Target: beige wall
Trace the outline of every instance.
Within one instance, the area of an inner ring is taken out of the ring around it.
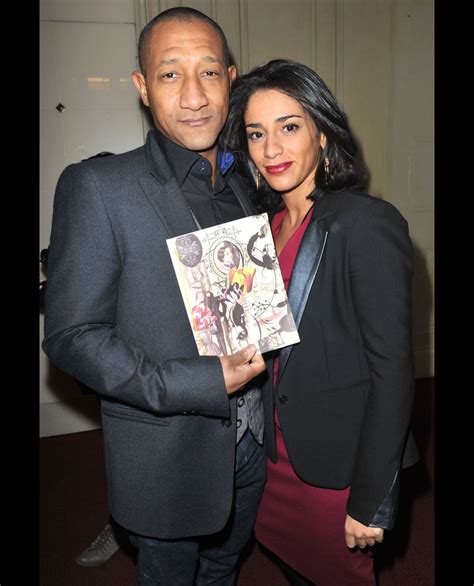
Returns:
[[[218,21],[226,33],[233,56],[241,73],[272,58],[286,57],[298,60],[316,69],[334,92],[350,119],[371,171],[371,193],[395,204],[408,221],[415,252],[415,272],[413,284],[413,313],[416,372],[418,377],[434,375],[434,337],[433,292],[434,266],[433,217],[434,213],[433,104],[434,74],[433,70],[434,0],[187,0],[183,2],[167,0],[108,0],[42,0],[42,16],[45,20],[55,14],[57,20],[122,22],[122,26],[135,20],[138,33],[146,22],[161,10],[181,4],[198,8]],[[52,198],[52,184],[65,164],[79,158],[83,151],[64,151],[54,142],[42,145],[42,156],[48,153],[48,183],[42,194],[42,247],[46,246],[49,233]],[[143,139],[134,121],[133,128],[118,139],[109,134],[111,142],[103,146],[103,134],[96,132],[90,137],[92,154],[98,150],[125,151],[126,141],[134,143]],[[123,80],[135,66],[135,49],[127,45],[128,57],[123,54],[123,42],[114,44],[113,38],[109,43],[118,49],[115,62],[110,64],[111,80],[127,65],[128,72],[119,73]],[[81,430],[85,424],[76,420],[74,425],[57,415],[54,420],[64,422],[55,429]],[[131,95],[125,106],[133,119],[138,104]],[[43,51],[51,51],[50,42],[53,37],[49,33],[42,37]],[[121,124],[108,126],[117,131],[125,129]],[[50,60],[42,59],[43,68],[51,67]],[[57,121],[51,106],[48,116]],[[57,410],[62,407],[60,400],[53,407]],[[130,90],[128,81],[121,84]],[[75,417],[70,409],[67,418]],[[69,50],[74,50],[74,44],[69,43]],[[92,65],[97,58],[90,56]]]
[[[245,73],[252,67],[273,58],[286,57],[298,60],[316,69],[333,91],[349,117],[371,172],[370,193],[393,203],[408,220],[415,253],[415,272],[413,282],[413,306],[414,342],[417,377],[434,376],[434,183],[434,0],[188,0],[184,2],[169,0],[136,0],[137,13],[144,23],[161,10],[183,4],[197,8],[217,20],[224,29],[240,72]]]

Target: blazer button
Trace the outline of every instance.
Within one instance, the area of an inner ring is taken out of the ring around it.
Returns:
[[[284,404],[288,402],[288,397],[285,395],[280,395],[279,398],[279,402],[282,404]]]
[[[231,426],[231,419],[229,418],[225,419],[223,419],[221,420],[221,424],[222,426],[227,428]]]

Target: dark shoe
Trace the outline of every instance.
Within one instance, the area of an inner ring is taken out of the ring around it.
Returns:
[[[92,567],[101,565],[105,563],[120,549],[120,545],[114,532],[114,528],[109,522],[103,530],[89,546],[87,549],[86,549],[76,557],[76,563],[82,566]]]

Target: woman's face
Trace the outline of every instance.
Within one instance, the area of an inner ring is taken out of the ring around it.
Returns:
[[[231,247],[227,246],[224,248],[223,255],[223,260],[224,264],[228,265],[231,264],[235,264],[234,261],[233,251]]]
[[[305,197],[314,190],[316,169],[318,165],[320,148],[324,146],[326,139],[323,133],[318,132],[310,116],[296,100],[279,91],[270,89],[258,91],[250,97],[244,116],[249,152],[251,158],[260,172],[274,190],[296,197]]]

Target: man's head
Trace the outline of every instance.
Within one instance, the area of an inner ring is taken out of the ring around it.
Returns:
[[[141,72],[133,72],[133,80],[145,105],[150,107],[156,127],[176,144],[207,156],[215,157],[217,139],[227,117],[230,87],[237,74],[235,66],[229,64],[229,54],[225,37],[220,27],[215,22],[199,11],[189,8],[173,8],[158,15],[148,23],[141,33],[139,43],[139,59]]]
[[[151,33],[157,24],[161,22],[176,20],[189,23],[197,20],[209,24],[216,32],[219,35],[222,46],[226,67],[231,66],[231,59],[226,37],[221,27],[213,20],[203,13],[193,8],[185,7],[174,7],[161,12],[148,22],[146,26],[141,31],[138,44],[138,59],[141,72],[146,76],[146,62],[148,46],[148,42],[150,38]]]

